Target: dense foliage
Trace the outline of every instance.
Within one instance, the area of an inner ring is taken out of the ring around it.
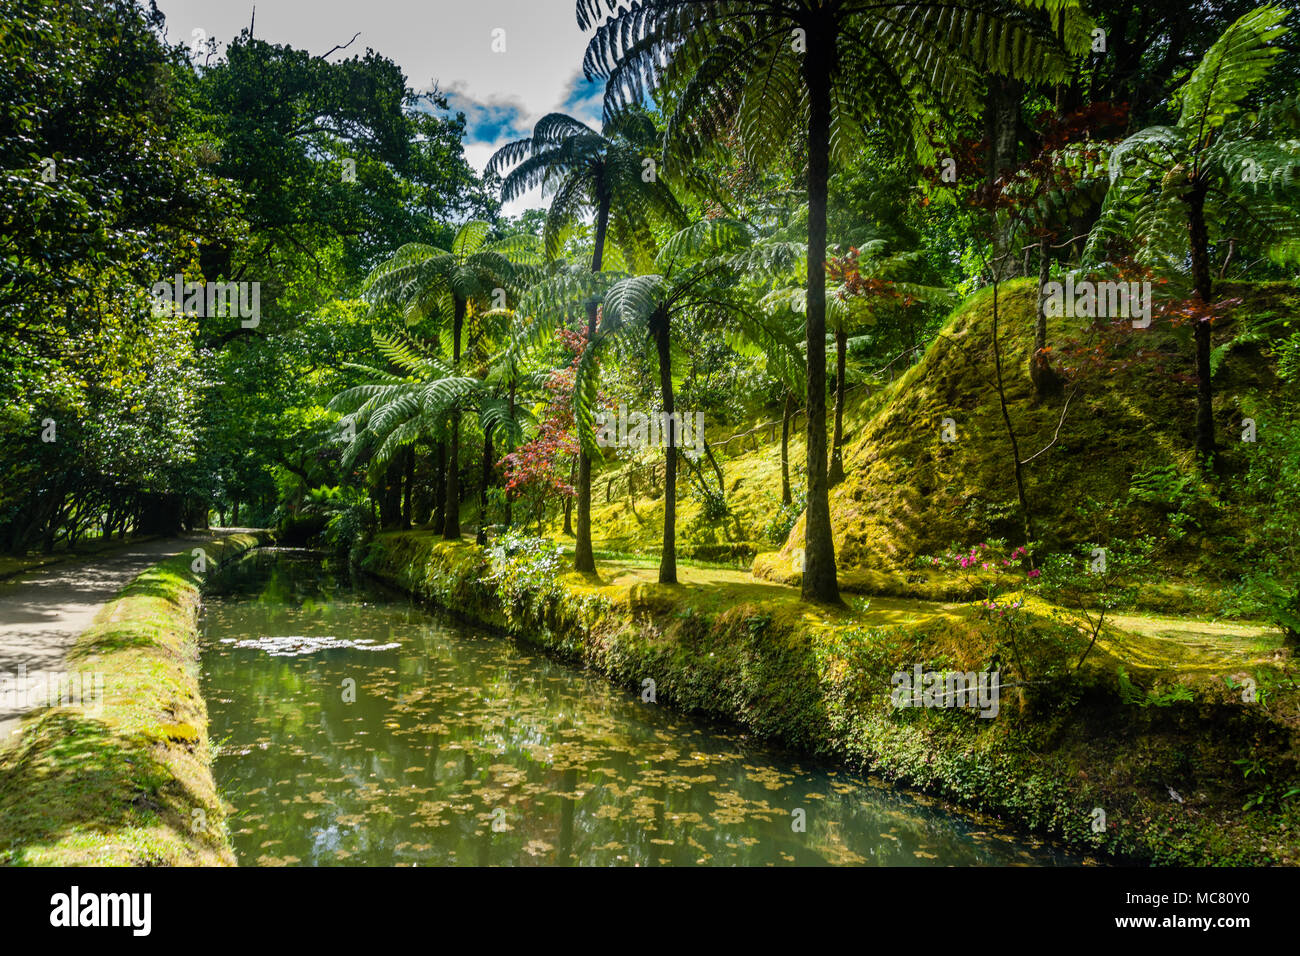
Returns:
[[[1300,254],[1300,70],[1287,7],[1063,0],[933,3],[577,1],[577,23],[590,34],[583,70],[606,84],[601,128],[552,112],[475,173],[461,151],[467,123],[438,91],[414,92],[398,65],[374,50],[320,57],[241,32],[219,54],[166,43],[161,15],[148,3],[4,0],[0,76],[4,107],[0,388],[0,545],[13,554],[104,536],[221,524],[276,525],[285,537],[350,550],[378,528],[432,527],[453,540],[470,527],[483,541],[521,524],[574,541],[575,568],[594,570],[600,505],[649,495],[661,517],[660,580],[674,582],[683,501],[721,553],[742,548],[739,479],[726,468],[762,435],[780,444],[780,482],[771,481],[754,541],[793,548],[805,597],[835,604],[841,586],[830,500],[850,475],[854,404],[919,363],[962,298],[993,289],[993,361],[1019,504],[997,518],[1023,571],[1062,569],[1057,529],[1041,527],[1025,466],[1048,450],[1019,449],[1015,371],[1031,368],[1034,407],[1061,408],[1055,443],[1070,441],[1070,403],[1087,380],[1170,356],[1174,347],[1146,350],[1098,313],[1082,312],[1066,340],[1048,341],[1048,288],[1055,282],[1153,281],[1157,322],[1194,358],[1194,376],[1172,377],[1195,458],[1169,472],[1133,474],[1129,506],[1160,512],[1174,544],[1205,528],[1215,506],[1251,516],[1250,531],[1223,542],[1252,561],[1231,580],[1238,608],[1296,627],[1294,402],[1265,387],[1248,397],[1220,395],[1215,379],[1233,349],[1257,347],[1279,381],[1295,381],[1297,356],[1291,315],[1228,322],[1244,282],[1293,279]],[[1039,276],[1039,323],[1028,355],[1007,344],[997,296],[1008,279]],[[238,286],[240,311],[158,306],[158,282]],[[1228,400],[1270,440],[1227,455],[1220,407]],[[547,206],[511,220],[499,208],[538,187]]]

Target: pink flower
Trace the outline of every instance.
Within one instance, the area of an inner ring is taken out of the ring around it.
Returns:
[[[1036,578],[1040,576],[1040,572],[1039,569],[1033,569],[1028,572],[1028,578]]]

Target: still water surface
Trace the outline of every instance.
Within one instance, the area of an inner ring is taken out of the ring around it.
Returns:
[[[1078,861],[1056,850],[859,777],[818,767],[754,744],[742,735],[681,716],[477,627],[448,619],[308,553],[264,548],[222,571],[205,598],[203,684],[218,752],[214,770],[224,798],[236,808],[229,825],[241,865],[548,864],[621,865],[877,865],[1070,864]]]

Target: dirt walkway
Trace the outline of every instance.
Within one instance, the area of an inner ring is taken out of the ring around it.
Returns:
[[[211,540],[212,534],[199,534],[125,545],[121,550],[52,565],[0,584],[0,744],[6,741],[39,693],[27,690],[45,687],[45,674],[61,671],[67,651],[104,605],[146,568],[163,559]],[[25,667],[26,686],[17,679],[20,669]]]

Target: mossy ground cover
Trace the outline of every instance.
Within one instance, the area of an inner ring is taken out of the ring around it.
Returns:
[[[854,597],[845,608],[819,608],[800,601],[796,591],[725,568],[685,568],[678,586],[658,585],[644,562],[602,562],[598,576],[551,572],[537,577],[466,542],[446,542],[426,532],[383,534],[368,547],[362,566],[379,577],[464,616],[508,631],[639,693],[653,679],[658,703],[734,723],[758,736],[1007,819],[1108,857],[1171,864],[1300,864],[1300,812],[1283,794],[1297,783],[1295,739],[1300,695],[1273,638],[1257,633],[1228,634],[1208,648],[1135,629],[1109,628],[1082,670],[1072,670],[1086,642],[1055,610],[1028,596],[1016,630],[980,618],[971,606],[900,598]],[[1003,690],[999,717],[985,720],[969,710],[896,709],[890,701],[891,675],[920,663],[927,669],[968,671],[1006,665],[1013,657],[1032,681]],[[1249,676],[1267,691],[1258,701],[1245,703],[1236,680]],[[1104,810],[1106,825],[1094,832],[1097,808]]]
[[[1287,283],[1221,283],[1220,295],[1239,301],[1216,325],[1216,423],[1221,449],[1217,487],[1193,481],[1165,502],[1134,494],[1134,479],[1146,475],[1194,476],[1192,354],[1187,334],[1158,324],[1121,337],[1104,351],[1104,359],[1061,394],[1038,401],[1028,375],[1036,304],[1036,283],[1019,279],[1004,285],[999,294],[999,332],[1010,412],[1024,458],[1052,445],[1026,466],[1027,495],[1041,552],[1063,549],[1085,542],[1151,538],[1156,544],[1153,567],[1135,585],[1134,611],[1221,618],[1242,614],[1232,599],[1231,582],[1241,573],[1247,520],[1236,507],[1244,458],[1239,430],[1246,410],[1282,390],[1269,346],[1287,330],[1275,320],[1300,314],[1300,290]],[[853,391],[845,416],[845,479],[829,495],[840,585],[847,592],[954,601],[974,597],[967,583],[916,563],[916,557],[1000,537],[1018,543],[1022,534],[1009,445],[994,386],[991,291],[985,289],[958,308],[920,362],[887,386]],[[719,454],[728,514],[708,520],[694,479],[679,469],[678,558],[729,563],[781,584],[798,584],[803,531],[801,518],[785,540],[769,537],[771,518],[781,508],[779,430],[768,430]],[[657,559],[663,524],[663,493],[639,472],[633,496],[628,493],[629,464],[613,461],[593,481],[592,530],[596,549],[620,556]],[[1080,329],[1082,319],[1050,319],[1047,337],[1055,352],[1098,344]],[[804,469],[803,427],[789,439],[790,475],[797,487]],[[958,441],[941,441],[944,418],[956,421]],[[557,518],[543,530],[565,544]],[[701,461],[701,471],[711,486],[715,479],[711,466]],[[1058,356],[1053,361],[1073,368],[1083,360]]]
[[[103,705],[93,708],[55,707],[27,717],[16,742],[0,753],[0,863],[10,865],[234,865],[224,824],[225,814],[212,777],[206,706],[198,688],[199,651],[196,623],[203,575],[192,571],[189,551],[147,569],[102,610],[68,655],[67,670],[103,675]],[[237,533],[204,545],[211,562],[220,562],[259,544],[259,536]]]
[[[679,468],[677,525],[679,559],[693,559],[749,566],[755,555],[783,544],[786,534],[771,537],[774,516],[782,509],[781,482],[780,425],[723,445],[716,454],[722,472],[727,510],[725,516],[708,518],[699,480]],[[594,548],[620,554],[657,553],[663,536],[663,488],[651,482],[644,460],[633,463],[612,459],[593,482],[592,525]],[[788,468],[793,490],[801,491],[805,457],[806,427],[801,415],[795,417],[788,443]],[[846,415],[848,437],[852,439],[854,423],[867,419],[881,400],[877,391],[856,388],[848,397]],[[717,487],[716,473],[706,458],[699,462],[704,484],[713,492]],[[544,523],[544,532],[562,540],[560,519]],[[635,471],[634,494],[629,494],[629,472]],[[736,430],[736,434],[751,430],[747,427]]]

